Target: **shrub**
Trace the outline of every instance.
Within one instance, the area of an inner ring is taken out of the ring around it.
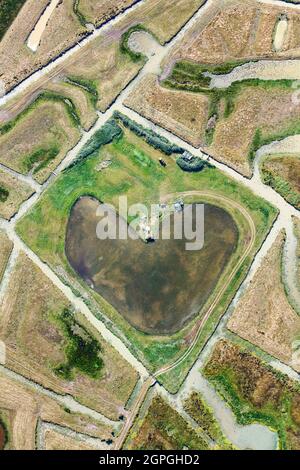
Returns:
[[[198,157],[192,155],[190,159],[188,159],[184,156],[182,156],[178,158],[176,162],[179,167],[184,171],[189,172],[198,172],[202,171],[205,167],[211,167],[211,165],[207,162]]]
[[[7,199],[9,195],[9,191],[3,187],[0,186],[0,202],[5,202]]]
[[[167,155],[170,155],[174,153],[179,154],[184,153],[184,149],[174,144],[172,144],[164,137],[160,136],[150,129],[147,129],[132,120],[126,116],[118,112],[115,112],[114,115],[115,118],[121,120],[125,127],[128,128],[138,136],[142,138],[150,145],[156,149],[161,151]]]
[[[115,119],[110,119],[102,128],[97,131],[82,149],[79,153],[76,159],[68,168],[69,169],[79,164],[88,157],[92,155],[97,151],[103,146],[108,144],[112,142],[116,139],[121,137],[123,133],[121,128],[118,125]]]

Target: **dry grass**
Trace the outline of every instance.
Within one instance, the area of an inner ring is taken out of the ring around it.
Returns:
[[[0,200],[0,216],[4,218],[9,220],[18,210],[21,204],[30,197],[34,193],[31,187],[25,183],[22,182],[15,177],[5,172],[0,169],[0,187],[5,189],[9,193],[7,199],[2,202]]]
[[[94,419],[78,413],[69,412],[60,405],[55,400],[44,395],[38,391],[0,373],[0,416],[3,416],[9,437],[8,448],[15,450],[31,450],[36,448],[36,428],[38,419],[48,422],[69,427],[75,431],[95,437],[103,439],[110,439],[111,435],[112,429]]]
[[[12,243],[4,232],[0,231],[0,284],[5,270],[6,266],[12,250],[13,249],[13,245]]]
[[[246,86],[241,88],[234,100],[234,108],[229,117],[220,116],[215,129],[213,144],[208,148],[208,152],[217,159],[227,164],[246,176],[251,176],[252,172],[251,164],[249,160],[249,155],[257,128],[261,130],[262,138],[267,139],[276,140],[277,135],[282,135],[286,136],[294,133],[293,126],[299,122],[300,110],[300,104],[293,105],[292,97],[294,89],[282,87],[264,87],[259,85],[257,86]]]
[[[159,83],[154,75],[148,75],[137,85],[129,97],[125,102],[126,105],[145,117],[174,133],[186,141],[197,147],[203,143],[208,119],[209,107],[209,98],[201,94],[193,94],[188,92],[171,90],[161,87]]]
[[[26,43],[28,36],[34,27],[49,0],[28,0],[24,6],[3,39],[0,45],[0,78],[5,82],[7,90],[9,90],[36,70],[48,63],[49,61],[74,44],[86,33],[86,28],[81,25],[78,18],[73,11],[73,0],[65,0],[59,4],[49,21],[42,36],[41,42],[36,53],[34,53],[27,47]]]
[[[43,436],[44,444],[44,450],[50,451],[53,450],[64,451],[68,450],[70,451],[91,450],[96,450],[96,448],[85,442],[71,437],[63,434],[59,432],[52,429],[46,429]]]
[[[300,319],[290,305],[287,299],[282,281],[281,269],[283,245],[285,237],[283,233],[281,233],[265,258],[262,265],[256,274],[248,289],[241,299],[227,325],[229,329],[243,338],[258,346],[265,351],[300,372],[300,359],[299,354],[296,349],[300,333]]]
[[[68,151],[80,140],[80,132],[71,120],[65,106],[62,102],[46,101],[43,100],[37,103],[18,120],[12,129],[0,136],[0,162],[6,165],[14,170],[24,174],[28,173],[26,162],[30,155],[41,149],[45,151],[56,148],[58,152],[57,156],[32,176],[39,182],[44,182],[65,156]]]
[[[81,88],[62,81],[51,81],[53,82],[48,82],[45,91],[51,91],[59,95],[71,100],[74,104],[79,115],[82,127],[87,131],[90,129],[97,119],[97,115],[94,107],[89,98],[89,95]]]
[[[261,169],[265,183],[270,185],[284,197],[287,201],[298,209],[300,209],[300,156],[296,154],[292,155],[284,155],[281,154],[277,155],[270,155],[264,160]]]
[[[92,23],[98,26],[106,22],[111,18],[115,17],[121,12],[122,12],[135,3],[140,0],[110,0],[109,2],[106,0],[79,0],[78,4],[78,8],[80,12],[88,22]]]
[[[261,4],[252,0],[229,0],[224,3],[220,3],[212,7],[211,15],[207,14],[196,23],[194,28],[190,30],[172,53],[172,58],[188,60],[208,64],[215,64],[242,59],[247,60],[259,58],[286,57],[295,57],[299,55],[299,15],[298,11],[278,6]],[[273,35],[280,13],[287,13],[290,21],[287,36],[281,52],[275,52],[273,48]]]
[[[20,254],[1,307],[0,336],[6,345],[6,366],[40,384],[59,393],[72,395],[85,405],[97,410],[106,415],[115,419],[123,412],[123,408],[133,389],[137,379],[137,375],[118,353],[99,336],[97,338],[101,346],[101,354],[104,364],[100,378],[94,379],[81,372],[77,371],[70,380],[57,375],[54,371],[58,366],[66,361],[65,350],[68,344],[60,324],[59,319],[64,309],[70,309],[70,306],[62,294],[25,255]],[[76,317],[76,324],[84,323],[81,318]],[[83,326],[88,330],[87,321]]]

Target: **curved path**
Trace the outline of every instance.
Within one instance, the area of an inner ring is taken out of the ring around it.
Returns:
[[[216,307],[238,271],[254,247],[256,236],[256,229],[254,221],[248,211],[240,204],[227,197],[215,194],[215,193],[204,191],[185,191],[187,192],[170,194],[162,198],[162,201],[166,201],[178,197],[190,197],[197,196],[213,198],[214,199],[225,202],[235,209],[239,210],[240,212],[245,218],[249,224],[250,232],[250,237],[248,245],[245,250],[238,263],[230,274],[215,298],[198,325],[195,335],[191,344],[185,353],[173,363],[165,366],[153,375],[157,378],[166,373],[169,372],[181,364],[193,351],[199,338],[202,328]]]

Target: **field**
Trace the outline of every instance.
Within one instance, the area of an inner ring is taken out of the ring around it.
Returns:
[[[42,394],[37,390],[21,383],[5,375],[1,371],[0,378],[0,419],[4,426],[6,438],[6,444],[5,449],[16,450],[34,450],[37,445],[36,438],[37,426],[39,420],[49,423],[57,424],[86,435],[99,438],[107,441],[111,440],[113,429],[102,422],[65,408],[54,399],[46,396]]]
[[[93,446],[82,440],[73,438],[73,437],[63,434],[53,429],[46,429],[43,436],[44,446],[44,450],[51,451],[51,450],[62,451],[66,451],[66,450],[70,451],[91,450],[97,450],[97,446]]]
[[[243,338],[256,345],[271,355],[294,368],[295,370],[300,371],[300,362],[298,348],[298,342],[300,335],[300,319],[289,303],[286,294],[282,279],[282,255],[283,245],[285,237],[283,232],[278,238],[266,257],[262,265],[256,274],[248,289],[239,302],[227,325],[229,329]]]
[[[51,92],[47,92],[37,98],[31,105],[26,108],[13,119],[7,122],[0,127],[0,162],[12,169],[23,174],[32,174],[35,179],[39,182],[44,182],[65,156],[68,151],[73,148],[80,138],[81,134],[79,128],[80,119],[75,106],[69,99],[66,103],[65,98]]]
[[[36,70],[40,68],[74,44],[88,33],[87,28],[80,24],[79,20],[73,9],[74,0],[65,0],[58,5],[51,17],[42,35],[40,44],[35,54],[28,48],[26,43],[29,35],[33,29],[48,3],[48,0],[41,0],[37,2],[34,0],[27,0],[24,6],[1,42],[0,47],[0,67],[2,80],[4,80],[7,90],[11,89],[18,83],[23,80]]]
[[[197,148],[204,142],[208,119],[209,119],[209,97],[203,94],[194,94],[183,91],[177,91],[169,90],[160,86],[155,75],[148,75],[136,86],[134,90],[125,102],[126,106],[136,111],[145,117],[174,133]]]
[[[295,218],[294,217],[293,223],[294,221],[294,232],[297,238],[298,243],[297,252],[298,267],[297,271],[298,279],[298,285],[300,290],[300,223],[299,219]]]
[[[4,232],[0,231],[0,284],[5,270],[6,266],[12,250],[13,246],[12,242],[10,241]]]
[[[11,24],[24,4],[26,0],[1,0],[0,5],[0,41],[4,35]]]
[[[159,396],[156,396],[153,400],[144,419],[137,418],[136,426],[132,430],[128,437],[124,447],[127,450],[189,450],[208,450],[209,447],[207,443],[180,415]]]
[[[179,60],[186,60],[202,64],[220,64],[235,61],[248,61],[252,59],[280,57],[295,57],[299,55],[299,18],[298,11],[280,6],[266,5],[250,0],[236,1],[217,2],[211,7],[211,11],[201,17],[169,56],[170,61]],[[289,19],[288,31],[281,50],[276,52],[273,47],[274,33],[280,14],[287,14]]]
[[[227,440],[223,434],[220,428],[218,423],[215,418],[212,410],[204,401],[201,395],[197,392],[192,392],[190,396],[186,399],[184,405],[184,409],[189,416],[198,424],[201,429],[215,444],[218,449],[228,450],[232,450],[232,446]]]
[[[204,374],[234,411],[237,420],[240,424],[245,425],[255,422],[266,425],[278,432],[281,449],[300,450],[300,423],[299,414],[300,392],[298,384],[282,374],[276,371],[252,354],[228,341],[220,340],[217,344],[211,356],[204,369]]]
[[[0,217],[7,219],[11,219],[19,209],[20,205],[32,195],[33,191],[31,187],[25,183],[22,182],[15,177],[5,172],[0,169]]]
[[[184,62],[175,68],[169,77],[160,84],[152,77],[146,77],[133,91],[127,100],[126,105],[152,121],[170,130],[188,142],[197,147],[201,146],[216,159],[225,163],[246,176],[251,176],[253,159],[259,147],[274,140],[297,134],[299,129],[300,104],[291,105],[294,89],[293,81],[286,80],[268,81],[252,79],[236,82],[226,89],[209,89],[207,79],[203,75],[204,67],[192,66]],[[228,70],[233,66],[226,64]],[[208,70],[220,70],[215,67]]]
[[[118,15],[119,13],[125,11],[129,7],[140,0],[111,0],[108,5],[108,2],[104,0],[75,0],[75,9],[79,14],[80,19],[85,22],[92,23],[97,26],[98,26],[106,22],[110,19]]]
[[[269,185],[287,200],[287,201],[298,209],[300,209],[300,155],[280,155],[271,155],[264,159],[261,168],[261,170],[264,182]]]
[[[24,254],[20,253],[1,307],[0,336],[6,345],[6,367],[13,370],[58,393],[71,395],[84,404],[114,419],[120,416],[134,386],[137,378],[135,373],[119,354],[91,329],[87,321],[79,314],[74,312],[62,294]]]
[[[49,188],[36,206],[18,225],[18,232],[25,242],[68,283],[76,287],[83,295],[87,287],[69,266],[65,254],[65,234],[70,211],[80,196],[88,195],[100,200],[118,205],[118,196],[127,195],[129,205],[136,202],[148,204],[159,201],[160,196],[171,194],[177,195],[185,191],[196,191],[195,195],[185,199],[190,202],[197,201],[209,202],[225,209],[233,218],[239,229],[239,242],[235,252],[222,274],[216,287],[199,316],[180,332],[172,336],[156,337],[143,334],[130,326],[116,311],[91,289],[89,304],[93,311],[112,327],[108,319],[113,320],[113,329],[117,335],[125,335],[133,352],[153,371],[182,355],[189,345],[199,322],[226,279],[226,290],[199,338],[198,346],[186,361],[166,378],[169,387],[177,389],[197,355],[198,349],[208,335],[230,300],[245,274],[254,253],[259,247],[275,217],[276,211],[272,207],[213,168],[206,168],[200,173],[185,173],[174,163],[174,157],[165,155],[158,147],[174,151],[175,147],[148,133],[148,141],[155,141],[156,150],[130,130],[118,128],[117,134],[110,135],[111,130],[116,131],[116,121],[102,129],[83,150],[77,163],[63,173]],[[247,258],[241,258],[241,254],[249,249],[249,220],[236,203],[241,204],[251,215],[257,227],[256,238],[251,241],[251,252]],[[240,261],[245,261],[240,267],[238,274],[229,284],[228,274]],[[113,161],[110,167],[103,171],[99,171],[99,162],[109,157]],[[159,158],[165,158],[168,167],[164,170],[158,162]],[[134,122],[124,119],[127,125],[134,127]],[[136,132],[141,134],[142,130],[137,126]],[[120,118],[116,117],[121,127]]]

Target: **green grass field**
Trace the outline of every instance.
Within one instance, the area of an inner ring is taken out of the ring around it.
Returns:
[[[175,370],[160,378],[170,390],[176,390],[199,353],[200,349],[208,338],[246,274],[254,255],[266,236],[276,216],[276,210],[264,201],[214,168],[207,167],[200,173],[185,173],[176,165],[174,155],[167,156],[159,150],[152,147],[133,132],[123,128],[122,132],[115,132],[113,142],[108,139],[104,132],[86,146],[80,154],[78,161],[57,178],[25,218],[18,223],[17,230],[22,239],[38,254],[40,258],[60,274],[62,268],[68,275],[69,279],[87,288],[70,267],[65,256],[65,235],[69,214],[74,204],[80,196],[88,195],[117,206],[119,195],[127,195],[129,205],[138,202],[149,204],[159,202],[161,195],[192,190],[210,191],[211,196],[203,198],[203,202],[211,202],[228,210],[236,222],[239,229],[239,240],[237,249],[202,312],[181,331],[172,336],[155,337],[147,335],[135,329],[117,312],[94,291],[90,290],[90,299],[88,303],[94,314],[100,318],[118,335],[126,338],[126,342],[131,350],[150,370],[154,371],[175,360],[182,355],[189,345],[188,335],[191,329],[203,314],[240,258],[249,239],[249,225],[244,216],[225,201],[215,200],[214,195],[223,196],[241,204],[249,211],[257,228],[257,236],[253,250],[226,291],[221,301],[205,325],[193,353]],[[108,158],[112,160],[110,167],[103,171],[96,171],[100,161]],[[168,166],[163,169],[159,163],[159,158],[164,158]],[[187,202],[193,202],[194,198],[189,198]],[[198,195],[195,202],[201,202]]]

